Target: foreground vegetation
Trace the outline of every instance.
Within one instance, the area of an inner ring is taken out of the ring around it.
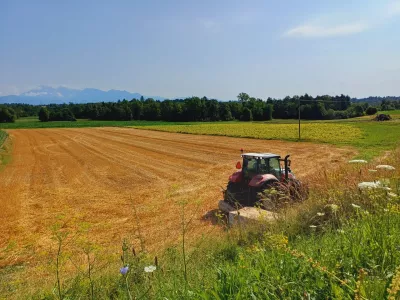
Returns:
[[[395,171],[386,170],[371,172],[375,165],[346,165],[339,169],[319,172],[309,179],[313,183],[308,200],[295,206],[285,206],[279,211],[280,215],[274,223],[261,223],[250,226],[226,227],[224,215],[217,214],[214,219],[224,231],[218,238],[211,236],[195,241],[190,241],[192,216],[185,215],[185,203],[177,203],[176,209],[181,209],[181,244],[167,248],[163,254],[156,258],[146,251],[139,232],[135,239],[125,240],[121,246],[121,256],[105,259],[100,256],[100,246],[90,242],[90,228],[82,224],[80,232],[68,232],[65,225],[72,220],[67,216],[62,216],[53,227],[54,249],[45,255],[52,259],[50,265],[40,271],[50,275],[51,280],[39,286],[37,282],[26,283],[23,279],[24,266],[15,271],[20,276],[19,280],[2,280],[0,290],[6,297],[44,299],[60,298],[66,299],[236,299],[397,299],[400,295],[400,203],[400,148],[384,161],[396,167]],[[357,182],[379,180],[384,184],[385,189],[358,191]],[[75,243],[76,248],[65,248]]]

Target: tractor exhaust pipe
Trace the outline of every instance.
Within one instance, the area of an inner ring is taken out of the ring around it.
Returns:
[[[288,159],[290,156],[291,155],[286,155],[284,159],[285,175],[285,179],[287,182],[288,178],[289,168],[288,163]]]

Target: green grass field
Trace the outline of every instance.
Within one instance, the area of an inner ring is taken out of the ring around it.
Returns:
[[[298,141],[298,124],[293,124],[250,122],[236,122],[234,123],[203,123],[168,126],[164,125],[149,125],[140,128],[153,130],[182,133],[210,135],[215,135],[250,138]],[[313,142],[330,143],[336,144],[339,143],[347,143],[353,140],[361,138],[363,130],[351,124],[333,123],[314,123],[304,122],[301,126],[301,137],[303,141]]]
[[[356,122],[315,122],[303,121],[301,124],[301,133],[302,141],[321,143],[328,143],[340,146],[351,146],[356,147],[359,151],[358,158],[370,159],[380,154],[384,151],[394,149],[400,142],[400,123],[395,121],[384,122],[364,121]],[[207,123],[167,125],[162,124],[156,125],[149,125],[135,126],[135,128],[173,132],[230,136],[235,137],[243,137],[265,139],[270,139],[294,141],[298,141],[298,125],[293,123],[283,123],[279,120],[266,123],[252,122],[254,123]]]
[[[8,136],[8,135],[5,131],[1,130],[0,131],[0,172],[4,167],[11,159],[10,151],[7,148],[4,144]]]
[[[0,147],[2,146],[4,142],[7,137],[7,133],[5,131],[1,130],[0,131]]]
[[[145,126],[157,124],[169,125],[173,125],[177,123],[164,122],[140,121],[102,121],[92,120],[80,119],[74,122],[66,121],[62,121],[40,122],[37,117],[19,118],[15,123],[0,123],[0,129],[22,129],[45,128],[70,128],[93,127],[114,127],[137,126]]]

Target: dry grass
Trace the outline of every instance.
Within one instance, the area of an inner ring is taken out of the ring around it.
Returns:
[[[289,152],[292,156],[292,167],[298,177],[306,179],[320,168],[327,168],[340,164],[357,153],[351,148],[337,148],[327,145],[206,136],[187,135],[119,128],[94,128],[90,129],[63,129],[9,130],[14,145],[13,160],[0,175],[0,218],[7,221],[0,223],[0,266],[30,265],[37,267],[33,277],[50,276],[50,272],[43,268],[54,245],[51,239],[51,227],[63,214],[65,222],[64,227],[71,232],[77,232],[83,223],[91,226],[90,240],[101,247],[105,257],[119,252],[120,243],[125,236],[140,249],[137,224],[139,219],[142,238],[150,251],[157,252],[178,241],[180,237],[180,211],[177,202],[187,201],[187,215],[195,215],[192,236],[193,241],[208,233],[218,234],[219,229],[206,218],[207,213],[217,208],[217,203],[221,196],[221,187],[226,185],[228,176],[233,172],[236,161],[240,159],[240,148],[256,151],[269,151],[284,155]],[[29,272],[25,272],[24,277],[29,278]],[[137,212],[137,219],[133,210],[134,206]]]
[[[123,235],[133,229],[132,209],[134,204],[147,236],[152,236],[148,243],[156,246],[174,238],[174,229],[178,215],[172,208],[175,202],[182,200],[190,200],[192,212],[198,205],[194,202],[199,201],[201,205],[199,216],[215,208],[218,200],[221,196],[221,186],[225,186],[228,177],[234,170],[235,162],[240,159],[240,147],[254,151],[269,151],[281,154],[292,153],[292,168],[301,178],[313,174],[318,166],[327,167],[344,161],[355,153],[353,150],[322,145],[273,141],[262,141],[221,137],[197,136],[114,128],[105,129],[54,129],[9,131],[15,142],[13,155],[15,160],[0,174],[2,194],[0,217],[7,218],[8,222],[1,225],[0,229],[5,239],[0,240],[0,245],[4,246],[8,240],[19,240],[34,239],[37,244],[46,243],[42,236],[47,236],[48,229],[59,214],[64,214],[71,218],[77,218],[93,224],[107,244],[111,241],[120,241]]]

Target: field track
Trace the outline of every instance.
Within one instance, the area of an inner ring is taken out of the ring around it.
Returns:
[[[26,261],[34,261],[38,253],[48,250],[51,233],[50,228],[61,214],[74,221],[69,223],[71,228],[84,220],[92,225],[92,239],[118,253],[121,240],[125,237],[135,240],[138,218],[146,245],[151,249],[159,249],[179,239],[180,221],[180,209],[176,202],[180,200],[189,200],[187,215],[195,214],[195,228],[189,235],[194,236],[216,230],[209,220],[202,218],[206,213],[217,208],[217,203],[221,196],[221,186],[225,186],[228,178],[240,156],[240,148],[255,151],[274,152],[283,155],[289,152],[292,156],[292,168],[300,179],[320,168],[344,161],[355,154],[354,150],[347,148],[336,148],[330,145],[274,141],[180,134],[123,128],[78,128],[74,129],[50,129],[8,130],[13,144],[13,159],[0,174],[0,250],[17,244],[7,255],[0,255],[0,266]],[[137,218],[133,212],[133,207],[137,208]]]

